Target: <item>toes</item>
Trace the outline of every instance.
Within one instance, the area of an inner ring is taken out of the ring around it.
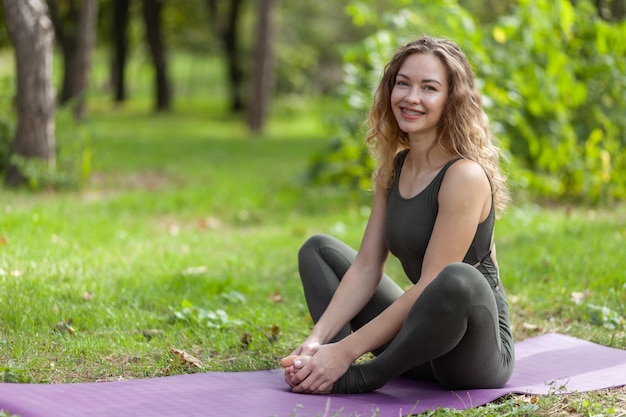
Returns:
[[[281,366],[286,368],[294,365],[294,362],[300,357],[297,355],[291,355],[281,359],[280,364],[282,365]]]

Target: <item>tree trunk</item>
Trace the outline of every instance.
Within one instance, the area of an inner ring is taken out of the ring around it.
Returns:
[[[128,50],[127,43],[127,30],[129,19],[129,12],[130,0],[113,0],[113,25],[112,29],[113,41],[113,48],[111,72],[111,80],[114,90],[114,100],[119,103],[125,101],[127,97],[125,71]]]
[[[619,21],[623,20],[626,16],[626,0],[613,0],[612,11],[612,16],[615,21]]]
[[[264,126],[271,89],[272,80],[273,58],[271,44],[271,17],[273,5],[273,0],[259,0],[259,17],[256,38],[257,42],[254,59],[254,72],[252,78],[252,85],[251,98],[249,106],[248,121],[249,128],[254,132],[261,132]]]
[[[602,0],[595,0],[595,5],[599,16],[603,19],[609,21],[619,21],[623,20],[626,16],[626,0],[614,0],[610,1]]]
[[[222,19],[218,5],[218,0],[205,0],[209,14],[209,23],[222,43],[226,60],[229,84],[230,102],[230,110],[235,113],[245,110],[245,101],[243,96],[244,82],[245,75],[241,63],[241,54],[239,44],[238,28],[242,7],[244,0],[228,0],[229,7],[230,6],[224,19]]]
[[[232,0],[228,18],[228,23],[222,35],[226,55],[229,74],[229,79],[231,87],[231,108],[233,112],[238,112],[243,110],[245,106],[243,96],[243,83],[244,75],[240,63],[240,58],[238,34],[238,24],[242,0]]]
[[[76,60],[75,56],[76,52],[76,35],[67,30],[67,25],[63,23],[70,21],[72,23],[78,21],[79,11],[75,1],[69,1],[67,10],[64,15],[61,15],[56,0],[47,0],[51,18],[53,23],[57,41],[61,49],[63,60],[63,68],[61,88],[59,93],[58,100],[61,105],[65,104],[74,97],[73,84],[72,80],[76,77],[75,72],[75,68],[72,64]]]
[[[55,106],[55,97],[52,76],[54,31],[45,0],[4,0],[4,10],[8,31],[15,50],[17,79],[16,107],[17,111],[16,135],[12,147],[12,154],[23,157],[43,159],[51,168],[55,165],[55,126],[54,122]],[[26,179],[16,164],[11,164],[7,172],[6,180],[9,185],[16,186],[21,185]]]
[[[74,108],[74,115],[77,120],[83,119],[85,109],[85,97],[88,87],[88,77],[91,66],[91,56],[96,36],[96,22],[98,10],[98,0],[83,0],[81,11],[78,23],[75,59],[73,66],[75,70],[75,77],[73,80],[73,91],[75,99]]]
[[[50,9],[50,13],[56,34],[61,48],[63,59],[63,77],[61,91],[58,99],[60,104],[65,104],[74,99],[74,114],[77,119],[81,119],[84,114],[84,97],[87,89],[91,60],[91,55],[95,42],[96,30],[96,21],[98,10],[98,0],[72,0],[67,2],[68,6],[64,14],[61,14],[56,0],[47,0]]]
[[[156,111],[168,111],[171,107],[171,89],[168,77],[165,49],[161,34],[161,15],[163,0],[143,0],[143,11],[146,30],[146,34],[152,58],[155,71],[156,107]]]
[[[218,15],[218,8],[217,1],[219,0],[206,0],[206,4],[209,16],[209,21],[210,27],[216,29],[219,22]]]

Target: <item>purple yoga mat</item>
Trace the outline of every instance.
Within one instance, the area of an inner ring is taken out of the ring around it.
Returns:
[[[559,334],[548,334],[516,343],[516,369],[509,383],[504,388],[448,392],[436,384],[418,382],[399,377],[376,392],[356,395],[311,395],[295,394],[288,391],[280,370],[248,372],[191,374],[149,379],[99,383],[63,384],[0,384],[0,408],[23,417],[242,417],[304,417],[325,416],[396,417],[439,407],[462,409],[479,406],[510,393],[528,393],[539,394],[589,391],[626,385],[626,351],[606,347]]]

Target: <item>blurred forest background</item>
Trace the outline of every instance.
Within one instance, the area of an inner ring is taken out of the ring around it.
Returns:
[[[472,61],[494,130],[507,157],[505,163],[515,195],[537,199],[608,205],[626,197],[626,0],[322,0],[310,1],[270,0],[3,0],[0,7],[0,167],[5,186],[38,189],[78,187],[92,174],[92,153],[81,123],[90,116],[90,106],[102,98],[121,105],[137,92],[142,80],[151,79],[152,111],[174,112],[179,98],[203,90],[217,101],[224,117],[240,119],[250,130],[251,141],[259,138],[275,102],[286,99],[298,111],[305,111],[315,101],[329,98],[334,104],[323,118],[331,130],[328,149],[311,157],[308,178],[312,181],[363,190],[368,188],[372,164],[363,145],[362,123],[382,68],[398,45],[425,33],[450,38],[458,42]],[[187,75],[184,82],[173,83],[172,68],[184,61]],[[206,77],[217,70],[220,76]]]

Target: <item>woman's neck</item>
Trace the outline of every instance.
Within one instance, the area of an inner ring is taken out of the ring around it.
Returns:
[[[409,151],[406,162],[409,162],[409,169],[413,172],[418,175],[422,172],[428,172],[439,169],[455,156],[438,146],[434,145],[434,141],[420,141],[412,140],[409,145]]]

